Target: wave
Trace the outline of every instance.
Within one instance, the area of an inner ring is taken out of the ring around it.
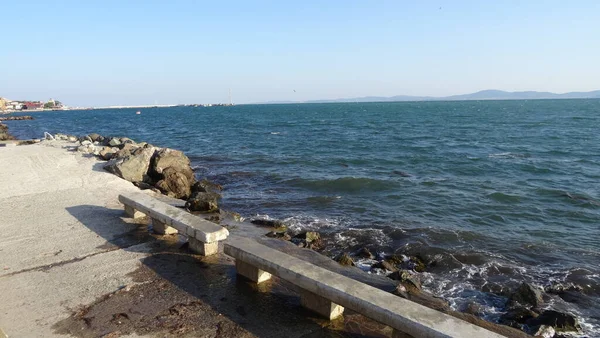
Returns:
[[[501,192],[495,192],[487,195],[487,197],[495,201],[501,202],[504,203],[516,203],[520,202],[520,197],[515,195],[506,194]]]
[[[343,178],[314,180],[308,179],[298,178],[285,181],[284,184],[292,186],[320,192],[353,193],[378,192],[392,190],[396,187],[397,183],[389,181],[367,178],[341,177]]]

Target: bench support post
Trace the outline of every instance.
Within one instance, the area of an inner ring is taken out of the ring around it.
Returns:
[[[127,215],[134,219],[135,219],[147,216],[145,214],[135,209],[130,206],[126,205],[124,205],[124,210]]]
[[[261,270],[251,265],[240,260],[236,259],[236,268],[237,274],[241,275],[245,277],[258,284],[268,280],[271,278],[271,274],[263,270]]]
[[[191,237],[188,237],[189,249],[203,256],[208,256],[213,255],[218,253],[218,242],[209,243],[205,243],[200,241],[195,238]]]
[[[175,234],[179,232],[174,228],[169,226],[162,222],[158,220],[153,218],[152,221],[152,227],[154,232],[158,234],[165,235]]]
[[[396,329],[393,329],[392,338],[412,338],[412,336],[405,333]]]
[[[306,290],[300,290],[301,301],[301,305],[306,308],[321,315],[330,320],[332,320],[342,315],[345,308],[341,306],[311,292]]]

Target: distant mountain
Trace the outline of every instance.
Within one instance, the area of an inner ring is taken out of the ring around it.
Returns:
[[[585,92],[572,92],[560,94],[548,92],[527,91],[515,92],[510,92],[498,90],[483,90],[475,93],[442,97],[418,96],[412,96],[400,95],[389,97],[372,96],[353,98],[329,99],[322,100],[298,101],[274,101],[266,103],[331,103],[354,102],[387,102],[410,101],[449,101],[472,100],[525,100],[548,99],[573,99],[600,98],[600,90]]]

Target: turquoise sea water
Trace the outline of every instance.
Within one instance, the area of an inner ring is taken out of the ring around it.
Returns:
[[[208,177],[226,187],[222,206],[248,217],[260,215],[286,219],[295,228],[318,229],[329,237],[328,255],[367,246],[380,253],[419,254],[431,264],[423,279],[428,290],[449,299],[458,310],[471,300],[484,304],[488,318],[496,319],[503,310],[504,296],[497,294],[500,286],[515,287],[524,280],[544,287],[556,281],[571,281],[583,287],[583,292],[550,299],[551,307],[576,313],[583,319],[586,335],[600,335],[600,100],[541,100],[537,101],[493,101],[366,103],[279,105],[246,105],[230,107],[200,107],[148,108],[136,116],[135,109],[32,113],[36,120],[8,122],[10,131],[19,138],[41,137],[45,131],[80,135],[95,132],[105,135],[127,136],[135,140],[183,150],[191,159],[199,177]]]

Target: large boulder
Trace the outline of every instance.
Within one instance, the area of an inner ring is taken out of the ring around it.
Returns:
[[[526,323],[531,327],[540,327],[544,325],[553,327],[556,331],[561,332],[579,332],[581,329],[580,325],[577,319],[574,315],[568,313],[564,313],[552,310],[546,310],[537,317],[531,319]]]
[[[346,266],[355,266],[355,264],[353,260],[348,253],[343,252],[333,259],[341,265]]]
[[[151,177],[157,182],[164,178],[165,175],[163,173],[165,169],[170,168],[186,176],[191,186],[196,182],[193,170],[191,167],[189,158],[180,151],[168,148],[163,148],[157,152],[155,157],[153,158],[150,170]]]
[[[388,278],[402,282],[405,286],[409,285],[416,288],[420,290],[422,288],[420,279],[418,275],[407,270],[398,270],[389,275],[388,274]]]
[[[183,172],[179,171],[172,167],[168,167],[162,171],[163,178],[154,185],[166,195],[176,198],[183,199],[188,199],[191,194],[191,186],[193,182],[190,182],[189,178]]]
[[[104,169],[122,178],[131,182],[140,182],[144,180],[149,168],[151,160],[155,152],[155,148],[150,146],[151,147],[137,148],[131,155],[120,158],[112,158],[104,167]]]
[[[522,283],[518,289],[514,292],[513,292],[508,301],[508,306],[512,307],[520,305],[537,308],[543,303],[542,293],[541,290],[532,285],[528,283]]]
[[[116,158],[123,158],[132,155],[132,153],[140,147],[134,144],[128,143],[123,145],[121,149],[120,149],[116,147],[108,147],[112,149],[117,149],[117,150],[113,157]]]
[[[188,199],[185,205],[186,209],[191,211],[208,212],[212,212],[218,210],[218,204],[217,202],[221,195],[215,193],[209,192],[196,192]]]

